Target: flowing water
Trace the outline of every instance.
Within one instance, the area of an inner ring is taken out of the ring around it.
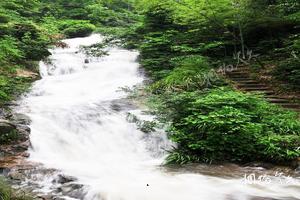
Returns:
[[[256,197],[268,197],[276,199],[295,199],[300,198],[300,189],[297,178],[285,183],[276,182],[255,184],[245,183],[242,176],[219,176],[222,172],[222,168],[215,169],[209,174],[194,172],[187,170],[167,170],[160,166],[165,156],[163,149],[168,149],[171,145],[163,131],[148,135],[138,130],[136,125],[127,121],[126,116],[129,111],[137,112],[133,106],[125,103],[126,93],[119,87],[130,87],[143,83],[144,77],[139,71],[139,66],[136,60],[139,53],[111,47],[108,56],[96,59],[91,59],[89,63],[85,62],[86,56],[78,50],[80,45],[90,45],[101,41],[101,36],[93,35],[89,37],[64,40],[70,47],[65,49],[59,48],[52,50],[52,64],[41,63],[40,68],[42,79],[35,83],[30,93],[22,101],[21,112],[26,114],[33,120],[30,126],[32,131],[31,136],[32,147],[29,160],[40,163],[47,168],[54,168],[66,174],[78,178],[77,183],[84,185],[85,194],[84,199],[91,200],[218,200],[226,199],[231,200],[261,199]],[[40,190],[51,187],[51,181],[45,181],[41,183]]]

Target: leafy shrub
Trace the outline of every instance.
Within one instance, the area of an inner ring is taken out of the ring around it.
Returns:
[[[15,38],[15,41],[17,41],[18,49],[22,52],[24,56],[27,60],[31,60],[38,61],[50,55],[50,53],[48,50],[49,45],[51,41],[50,40],[46,34],[44,33],[42,29],[35,24],[31,22],[25,22],[20,22],[12,24],[9,28],[11,36]]]
[[[141,46],[140,44],[140,51],[141,63],[146,70],[153,79],[158,80],[162,78],[163,77],[161,71],[166,70],[171,70],[175,67],[171,65],[170,60],[172,57],[172,51],[171,47],[174,34],[173,32],[165,32],[167,33],[159,32],[154,32],[152,33],[148,33],[144,38],[144,39]]]
[[[14,99],[12,98],[20,94],[28,89],[31,81],[29,80],[31,79],[23,78],[9,77],[13,75],[4,75],[0,76],[0,105],[5,102]]]
[[[30,34],[30,35],[33,40],[38,38],[39,37],[41,33],[38,27],[34,24],[30,22],[17,22],[19,23],[14,23],[11,28],[11,32],[14,37],[20,40],[26,35]]]
[[[274,74],[279,80],[284,81],[288,83],[293,87],[299,90],[300,88],[300,58],[291,58],[281,62],[274,71]]]
[[[169,1],[164,1],[150,6],[145,13],[145,21],[146,29],[150,29],[152,31],[159,31],[169,29],[173,27],[172,8],[174,7],[170,5],[173,4]]]
[[[23,57],[23,52],[18,48],[18,44],[17,40],[11,37],[7,36],[1,39],[0,37],[0,64],[3,64],[9,62],[15,62],[19,60],[19,59]]]
[[[24,52],[25,56],[28,60],[31,60],[38,61],[47,57],[52,54],[48,51],[48,47],[50,43],[50,41],[46,38],[41,37],[41,34],[38,38],[34,39],[30,33],[26,33],[22,38],[20,46]]]
[[[214,162],[223,161],[240,162],[244,163],[258,160],[279,163],[292,160],[300,156],[300,151],[299,147],[300,139],[300,123],[298,119],[297,113],[286,111],[271,104],[254,95],[245,94],[225,88],[215,89],[203,94],[196,92],[187,92],[174,96],[166,101],[166,108],[174,110],[168,114],[172,121],[172,125],[170,129],[170,138],[179,145],[167,158],[168,163],[176,162],[181,164],[189,162]]]
[[[91,5],[87,7],[89,14],[88,16],[92,23],[97,24],[99,24],[107,26],[116,26],[121,25],[120,22],[122,21],[120,15],[112,10],[97,4],[93,5]]]
[[[217,85],[221,83],[220,78],[213,69],[211,69],[207,60],[207,59],[201,56],[187,56],[185,57],[178,57],[174,58],[171,62],[173,66],[177,66],[168,74],[168,76],[157,82],[151,87],[156,91],[190,91],[198,89],[210,88]]]
[[[79,23],[68,26],[64,31],[63,31],[66,36],[70,38],[79,37],[84,37],[89,35],[95,30],[95,26],[89,23]]]
[[[87,12],[85,8],[74,8],[68,12],[68,17],[72,19],[82,20],[83,19],[87,19],[88,12]]]
[[[9,21],[9,16],[1,12],[1,9],[0,12],[0,23],[8,23]]]

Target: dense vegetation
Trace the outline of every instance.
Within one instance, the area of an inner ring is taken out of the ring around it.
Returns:
[[[189,162],[213,162],[224,161],[239,162],[262,161],[282,163],[287,160],[291,160],[299,156],[299,150],[297,150],[300,144],[299,136],[300,124],[297,120],[297,114],[292,112],[287,112],[267,102],[256,96],[235,91],[229,88],[222,87],[205,92],[201,91],[185,92],[167,95],[162,98],[169,98],[162,107],[163,114],[168,113],[173,122],[170,131],[170,136],[172,140],[176,142],[178,146],[168,158],[166,162],[183,164]]]
[[[167,160],[170,163],[229,161],[244,163],[257,160],[281,163],[292,160],[300,156],[299,142],[300,138],[300,127],[298,117],[296,113],[286,111],[264,101],[261,96],[246,94],[233,90],[228,84],[216,71],[222,65],[236,64],[238,57],[245,61],[238,65],[250,65],[259,75],[260,71],[267,70],[274,85],[283,86],[299,93],[300,77],[300,3],[296,0],[183,0],[179,1],[171,0],[162,1],[156,0],[46,0],[1,0],[0,5],[0,62],[1,66],[0,87],[0,102],[3,103],[11,99],[13,95],[24,90],[31,79],[17,76],[19,69],[34,70],[37,62],[49,55],[48,48],[62,38],[87,36],[94,30],[118,39],[126,48],[136,48],[140,50],[140,62],[153,81],[149,87],[152,97],[156,100],[160,118],[172,122],[169,130],[170,138],[178,144]],[[260,54],[253,60],[253,54]]]
[[[266,1],[240,0],[189,0],[177,1],[173,0],[161,1],[141,1],[135,4],[136,8],[144,18],[135,25],[121,33],[116,31],[118,37],[125,42],[125,47],[140,49],[140,62],[153,81],[150,87],[158,114],[163,119],[171,122],[169,133],[171,139],[179,145],[167,157],[167,163],[210,162],[228,161],[242,163],[254,161],[264,161],[284,164],[300,156],[300,124],[297,113],[287,111],[263,100],[262,96],[238,92],[228,86],[222,77],[216,73],[220,66],[235,65],[239,66],[248,65],[260,76],[260,72],[268,71],[273,85],[299,93],[300,78],[299,55],[300,2],[291,0]]]

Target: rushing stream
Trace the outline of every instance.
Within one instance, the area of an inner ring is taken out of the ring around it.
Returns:
[[[143,83],[144,77],[139,71],[139,66],[136,60],[139,53],[110,47],[109,56],[85,62],[86,56],[78,51],[80,45],[90,45],[101,41],[101,36],[93,35],[89,37],[64,40],[70,47],[65,49],[59,48],[52,50],[52,64],[41,63],[40,70],[43,78],[35,83],[30,93],[22,101],[21,112],[28,115],[31,119],[31,141],[33,147],[30,151],[30,160],[42,164],[47,168],[56,169],[66,174],[77,178],[76,182],[84,186],[84,198],[88,200],[225,200],[265,199],[259,197],[265,197],[277,199],[300,199],[300,188],[298,180],[294,178],[289,182],[275,181],[278,177],[271,182],[262,182],[257,184],[245,183],[244,176],[223,177],[216,174],[222,173],[222,167],[209,175],[204,173],[194,172],[187,170],[167,170],[160,166],[165,156],[163,149],[168,149],[171,145],[164,132],[148,135],[138,130],[135,124],[127,122],[126,118],[128,111],[136,112],[135,107],[125,103],[126,94],[120,87],[130,87]],[[52,182],[45,180],[39,189],[46,193]],[[78,197],[74,199],[82,199],[83,197]]]

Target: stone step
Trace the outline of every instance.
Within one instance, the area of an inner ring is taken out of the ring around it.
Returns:
[[[292,103],[297,103],[298,102],[299,105],[299,98],[298,101],[296,101],[296,99],[291,97],[285,96],[270,95],[266,95],[265,98],[278,99],[285,100]]]
[[[300,112],[300,108],[293,108],[295,109],[291,109],[294,111],[300,113]],[[299,113],[299,118],[300,116],[300,115]]]
[[[250,70],[250,68],[246,67],[238,67],[236,68],[237,67],[233,68],[233,71],[238,72],[249,72]]]
[[[243,88],[241,89],[247,92],[256,92],[261,93],[265,95],[272,95],[270,94],[274,95],[276,93],[274,91],[268,90],[259,90],[251,88],[246,88],[248,89]]]
[[[254,81],[252,78],[248,77],[244,78],[246,77],[231,77],[230,79],[233,81],[239,82],[244,81]]]
[[[300,105],[299,104],[291,103],[279,103],[281,104],[277,104],[285,108],[298,109],[300,109]]]
[[[266,98],[266,99],[268,102],[277,104],[282,103],[289,103],[289,100],[288,99],[284,99],[272,98]]]
[[[238,87],[243,87],[248,88],[246,87],[253,88],[267,88],[267,86],[263,84],[253,83],[241,83],[237,82]]]
[[[227,74],[228,77],[233,78],[249,78],[251,77],[247,74]]]
[[[248,76],[248,73],[243,71],[232,71],[230,72],[226,72],[226,74],[231,75],[243,75],[247,74]]]
[[[250,76],[249,68],[242,67],[240,68],[234,69],[234,70],[230,72],[226,72],[226,76],[232,81],[234,82],[238,89],[239,89],[246,92],[255,92],[262,93],[267,101],[271,103],[273,103],[283,107],[284,108],[293,110],[300,113],[300,104],[294,103],[292,99],[288,97],[278,96],[277,96],[275,92],[266,85],[258,81]]]
[[[280,99],[289,100],[287,101],[292,101],[292,99],[288,97],[281,96],[275,95],[267,95],[264,97],[269,98]]]
[[[270,88],[266,87],[239,87],[242,89],[248,91],[271,91]]]
[[[261,83],[252,79],[247,79],[245,80],[237,80],[236,83],[241,84],[261,84]]]

